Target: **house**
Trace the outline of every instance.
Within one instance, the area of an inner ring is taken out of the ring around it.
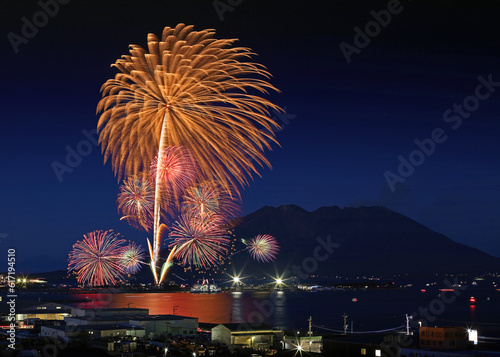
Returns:
[[[227,323],[225,324],[220,324],[212,328],[212,341],[217,342],[224,343],[229,346],[238,347],[260,349],[278,347],[283,338],[283,330],[275,330],[265,324],[257,327],[253,327],[248,324],[236,323]]]

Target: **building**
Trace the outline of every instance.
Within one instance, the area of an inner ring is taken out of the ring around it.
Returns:
[[[39,319],[40,320],[64,320],[64,318],[71,315],[72,306],[51,302],[39,305],[30,307],[23,309],[20,313],[16,314],[16,320],[19,321]]]
[[[336,357],[340,356],[351,357],[365,357],[398,356],[397,352],[389,351],[384,350],[384,336],[380,334],[349,334],[345,335],[337,335],[323,336],[323,344],[322,355],[328,357]]]
[[[75,307],[71,307],[71,316],[76,317],[93,316],[97,316],[118,315],[116,316],[125,315],[149,315],[149,309],[139,308],[112,308],[90,309],[86,309]]]
[[[423,326],[419,328],[420,344],[420,348],[427,348],[441,350],[462,350],[467,348],[468,342],[467,329],[460,327],[425,327]]]
[[[75,340],[75,339],[88,337],[90,339],[94,339],[129,336],[141,338],[145,336],[145,332],[144,328],[130,325],[75,325],[71,326],[65,325],[67,326],[42,326],[40,336],[42,337],[57,338],[68,343]]]
[[[91,316],[83,316],[69,317],[65,318],[66,325],[74,326],[97,325],[130,325],[144,328],[146,336],[151,337],[155,337],[162,336],[166,334],[177,335],[193,335],[197,333],[198,329],[198,318],[175,315],[124,315],[100,314]]]
[[[299,345],[300,349],[305,352],[321,353],[323,349],[323,341],[322,336],[302,336],[299,335],[295,336],[284,336],[283,341],[284,349],[290,350],[297,349]]]
[[[228,346],[261,349],[278,347],[283,339],[283,330],[274,330],[270,327],[265,325],[253,328],[247,324],[231,323],[227,323],[225,324],[220,324],[212,328],[212,341],[216,342],[224,343]]]
[[[198,330],[198,319],[196,318],[176,315],[149,315],[147,316],[137,316],[128,320],[131,325],[143,327],[146,331],[146,335],[152,337],[166,334],[177,335],[195,335]]]
[[[399,355],[401,357],[500,357],[500,352],[496,351],[473,350],[461,351],[446,351],[442,350],[414,349],[401,348]]]

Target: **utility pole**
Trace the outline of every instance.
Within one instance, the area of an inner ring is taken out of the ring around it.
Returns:
[[[309,340],[309,352],[311,352],[312,338],[312,316],[310,316],[308,320],[309,322],[309,328],[308,332]]]
[[[405,334],[410,335],[410,330],[409,332],[410,326],[410,319],[413,319],[413,316],[408,316],[410,315],[406,314],[406,327],[407,333]]]
[[[347,327],[347,317],[349,316],[344,313],[343,315],[344,321],[344,335],[346,335]]]

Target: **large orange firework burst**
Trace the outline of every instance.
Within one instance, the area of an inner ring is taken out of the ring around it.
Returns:
[[[277,89],[266,80],[271,76],[264,66],[250,61],[253,54],[249,48],[233,47],[236,39],[214,39],[214,30],[193,31],[193,26],[178,24],[175,28],[165,27],[160,40],[155,34],[149,34],[147,40],[147,50],[137,45],[130,45],[130,53],[117,60],[114,65],[119,71],[114,78],[107,81],[101,88],[103,96],[97,107],[97,112],[102,112],[98,124],[99,137],[105,161],[110,160],[117,176],[146,176],[151,162],[156,155],[161,163],[165,148],[172,146],[186,148],[197,165],[201,180],[216,180],[226,192],[239,192],[239,185],[246,185],[259,166],[271,166],[264,155],[265,148],[271,149],[269,142],[275,142],[273,128],[279,128],[271,117],[271,111],[283,111],[279,107],[261,96]],[[152,266],[156,267],[159,260],[160,194],[159,169],[155,185],[154,236]]]

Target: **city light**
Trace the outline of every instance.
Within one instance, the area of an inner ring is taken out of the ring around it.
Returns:
[[[469,329],[467,330],[468,334],[468,339],[469,341],[474,343],[474,345],[477,345],[478,343],[478,334],[477,330],[473,330]]]
[[[279,279],[276,279],[276,284],[280,285],[280,284],[284,283],[283,282],[281,278],[277,278]]]
[[[236,276],[236,277],[233,278],[233,280],[235,283],[239,283],[240,282],[240,278]]]

